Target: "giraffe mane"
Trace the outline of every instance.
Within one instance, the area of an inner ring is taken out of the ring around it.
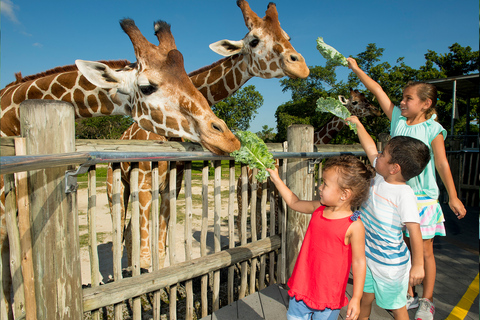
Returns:
[[[43,77],[60,73],[65,72],[74,71],[78,70],[77,65],[65,65],[67,66],[58,67],[39,73],[22,77],[21,72],[15,73],[16,80],[6,85],[5,88],[22,83],[38,79]],[[109,61],[98,61],[107,65],[112,68],[119,69],[132,64],[126,60],[111,60]]]
[[[207,66],[205,66],[197,70],[188,73],[188,77],[192,77],[197,75],[207,70],[209,70],[213,68],[214,66],[222,64],[225,61],[229,59],[233,59],[240,55],[238,54],[236,54],[232,56],[225,57]]]

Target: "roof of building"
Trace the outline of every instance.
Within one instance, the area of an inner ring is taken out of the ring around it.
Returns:
[[[450,92],[453,94],[453,92],[456,85],[456,96],[466,98],[480,97],[480,80],[479,73],[466,75],[456,76],[445,78],[428,80],[426,82],[434,84],[437,88],[439,90],[443,92]]]

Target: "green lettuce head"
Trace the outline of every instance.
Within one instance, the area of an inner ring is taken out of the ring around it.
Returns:
[[[344,120],[351,115],[350,111],[337,99],[330,97],[325,98],[319,98],[317,101],[317,106],[316,110],[320,112],[328,112]],[[350,129],[357,133],[356,124],[348,123]]]
[[[241,148],[229,154],[237,161],[246,164],[251,168],[257,168],[258,170],[256,177],[258,181],[266,180],[270,175],[266,169],[266,168],[275,169],[275,161],[272,154],[268,150],[266,145],[262,139],[261,139],[255,134],[249,131],[239,131],[235,133],[241,144]]]

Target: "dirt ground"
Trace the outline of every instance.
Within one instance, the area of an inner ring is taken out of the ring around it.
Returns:
[[[106,187],[97,187],[96,225],[98,238],[98,250],[100,270],[100,280],[103,284],[107,282],[113,277],[112,228],[112,221],[109,209],[106,192]],[[84,243],[88,243],[87,205],[88,195],[87,189],[84,188],[77,191],[78,210],[79,214],[80,236]],[[202,208],[194,202],[193,207],[192,232],[192,258],[200,257],[200,240]],[[179,262],[185,261],[185,244],[184,220],[176,225],[176,261]],[[81,258],[82,284],[87,285],[91,283],[90,260],[88,247],[86,244],[81,247]],[[222,247],[228,244],[228,199],[222,199],[221,222],[221,243]],[[207,252],[211,254],[214,250],[213,243],[213,208],[210,208],[207,239]],[[177,215],[182,215],[181,209],[185,207],[185,201],[182,196],[184,188],[183,187],[177,202]],[[211,179],[209,189],[209,203],[213,206],[213,181]],[[201,186],[192,186],[192,195],[201,195]],[[228,190],[228,180],[222,178],[222,191]],[[122,262],[123,267],[126,268],[127,264],[126,252],[124,251]],[[165,262],[165,266],[169,266],[168,255],[169,253],[167,248],[167,258]],[[237,208],[236,201],[234,205],[236,216]]]

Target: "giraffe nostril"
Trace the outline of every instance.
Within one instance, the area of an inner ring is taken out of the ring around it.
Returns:
[[[290,56],[291,60],[291,61],[295,62],[299,61],[298,57],[296,55],[292,55]]]

